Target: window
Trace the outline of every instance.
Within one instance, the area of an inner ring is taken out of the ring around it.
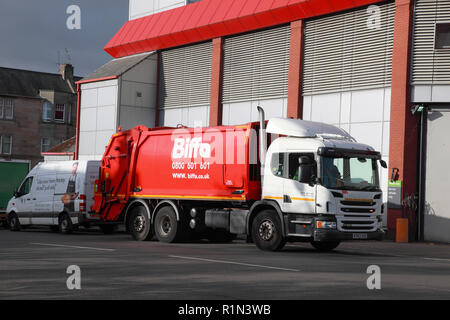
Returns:
[[[50,147],[50,138],[42,138],[41,141],[41,152],[46,152]]]
[[[12,136],[1,136],[0,139],[0,150],[2,154],[5,154],[10,155],[12,152]]]
[[[311,164],[315,162],[314,158],[314,154],[310,153],[290,153],[289,156],[288,170],[289,170],[288,174],[288,178],[294,180],[298,181],[299,179],[299,174],[300,158],[305,156],[310,158],[311,160]]]
[[[275,153],[272,155],[271,164],[271,170],[274,175],[278,177],[283,177],[284,175],[284,153]]]
[[[435,36],[435,48],[438,49],[450,49],[450,23],[438,23],[437,25],[436,23]]]
[[[30,193],[33,180],[33,177],[28,177],[22,184],[19,191],[19,194],[22,196]]]
[[[44,122],[47,122],[52,121],[52,104],[50,102],[46,101],[45,101],[43,105],[43,118],[42,118]]]
[[[64,122],[65,118],[65,105],[63,104],[56,104],[55,107],[54,120],[60,122]]]
[[[6,119],[10,120],[13,119],[14,111],[13,113],[14,105],[13,100],[11,99],[0,98],[0,119]]]

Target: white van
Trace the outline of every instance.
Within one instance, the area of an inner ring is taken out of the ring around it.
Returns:
[[[21,226],[40,225],[46,225],[65,233],[71,233],[75,227],[96,219],[87,212],[94,202],[94,186],[99,174],[100,161],[73,161],[47,162],[40,163],[30,171],[9,202],[6,210],[8,223],[12,231],[19,231]]]

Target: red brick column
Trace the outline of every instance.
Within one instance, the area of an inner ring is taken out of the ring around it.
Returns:
[[[210,115],[209,126],[217,126],[222,124],[222,108],[221,93],[222,89],[223,67],[223,38],[219,37],[212,40],[212,52],[211,75],[211,81],[210,104]]]
[[[411,106],[410,67],[410,59],[412,40],[413,10],[414,4],[414,0],[395,0],[396,10],[394,24],[393,55],[392,60],[392,87],[391,100],[390,133],[389,168],[389,178],[391,177],[392,169],[399,168],[399,178],[402,182],[402,199],[409,195],[417,193],[417,181],[418,133],[418,125],[417,118],[410,113]],[[409,218],[409,238],[414,240],[414,232],[415,216],[408,211],[407,207],[402,209],[388,209],[388,227],[389,231],[395,231],[396,219],[402,217]]]
[[[297,118],[301,119],[303,115],[302,79],[302,73],[304,42],[304,20],[299,20],[291,23],[290,52],[289,70],[288,79],[288,96],[287,117]]]

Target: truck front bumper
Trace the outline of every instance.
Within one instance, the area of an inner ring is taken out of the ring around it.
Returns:
[[[348,232],[343,232],[336,230],[319,230],[315,229],[314,232],[314,241],[319,241],[323,242],[332,241],[344,241],[367,240],[375,240],[382,241],[384,236],[384,231],[380,230],[373,232],[354,232],[356,233]]]

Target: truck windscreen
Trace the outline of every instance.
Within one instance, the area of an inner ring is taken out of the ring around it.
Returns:
[[[378,173],[377,160],[372,158],[360,157],[323,157],[322,155],[320,165],[320,181],[323,186],[330,189],[341,189],[367,191],[378,191],[380,190]]]

